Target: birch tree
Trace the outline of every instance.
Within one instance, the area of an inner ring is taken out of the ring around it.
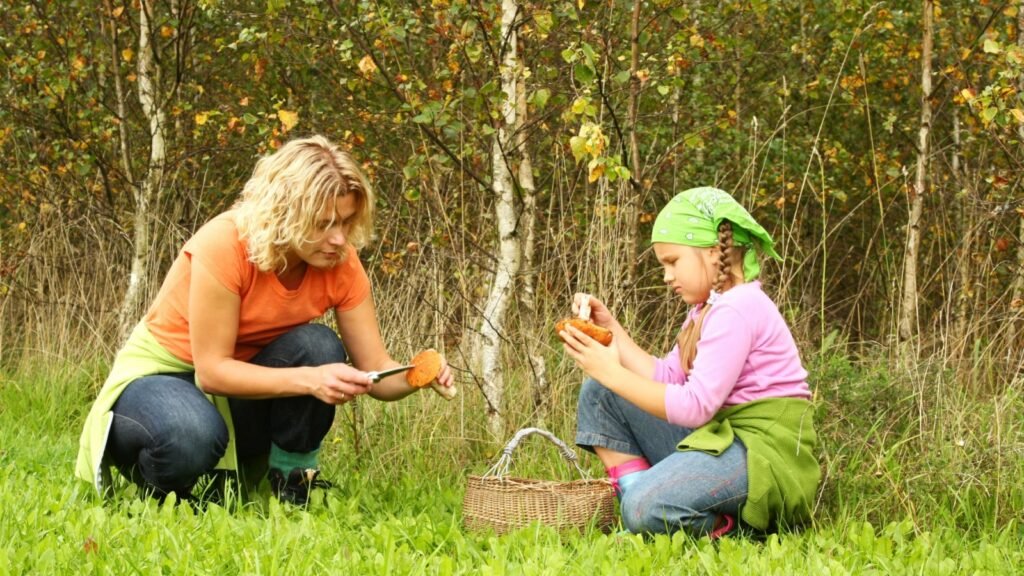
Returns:
[[[1016,258],[1017,270],[1013,285],[1011,304],[1013,315],[1010,325],[1009,350],[1020,350],[1017,340],[1021,332],[1020,320],[1022,312],[1024,312],[1024,213],[1021,213],[1017,223],[1019,227]],[[1017,44],[1024,53],[1024,1],[1017,11]],[[1018,94],[1024,94],[1024,70],[1019,75],[1017,81]],[[1024,143],[1024,121],[1018,125],[1017,131],[1021,142]]]
[[[921,56],[921,111],[917,147],[917,159],[914,183],[910,193],[910,209],[904,255],[903,288],[900,306],[899,329],[900,341],[907,342],[916,334],[917,314],[918,307],[917,268],[924,197],[926,193],[930,134],[932,119],[932,113],[930,99],[932,92],[932,61],[934,0],[923,0],[923,32]]]
[[[507,309],[510,302],[516,277],[519,272],[522,257],[518,228],[519,215],[515,202],[515,193],[510,154],[517,126],[517,40],[515,26],[518,7],[514,0],[503,0],[502,5],[499,65],[501,88],[503,95],[500,106],[500,117],[491,152],[492,190],[494,195],[499,247],[492,284],[484,306],[479,338],[482,379],[482,389],[487,401],[487,416],[489,432],[497,438],[502,436],[504,424],[502,412],[504,389],[501,355]]]
[[[160,189],[163,180],[166,156],[165,139],[166,114],[163,101],[158,91],[161,84],[161,66],[156,54],[156,31],[153,25],[153,0],[141,0],[139,7],[139,36],[137,74],[139,100],[148,124],[150,136],[150,153],[145,176],[140,186],[134,187],[133,248],[133,254],[128,286],[121,309],[119,325],[122,337],[126,337],[137,319],[137,315],[147,297],[144,288],[149,271],[149,262],[152,246],[150,209]]]
[[[516,151],[519,157],[518,178],[522,200],[521,222],[524,233],[522,241],[522,266],[524,270],[519,300],[523,308],[524,326],[538,326],[538,316],[536,306],[536,274],[534,265],[536,209],[536,187],[534,182],[532,157],[528,148],[528,132],[522,128],[527,125],[526,68],[521,58],[518,63],[516,89],[516,117],[517,129],[515,133]],[[548,407],[549,387],[545,359],[537,344],[535,336],[527,339],[529,361],[533,377],[533,391],[537,422],[541,426],[546,419]]]

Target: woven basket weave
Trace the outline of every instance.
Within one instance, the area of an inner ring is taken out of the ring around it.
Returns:
[[[489,528],[500,534],[536,522],[562,529],[583,529],[590,526],[606,532],[615,521],[614,490],[607,479],[589,479],[578,463],[576,454],[563,442],[549,432],[536,428],[527,428],[519,431],[505,447],[498,462],[484,476],[469,476],[463,503],[463,521],[466,528],[473,530]],[[541,435],[556,445],[565,459],[573,464],[583,479],[570,481],[554,481],[509,477],[507,473],[512,460],[512,453],[523,438],[533,434]]]

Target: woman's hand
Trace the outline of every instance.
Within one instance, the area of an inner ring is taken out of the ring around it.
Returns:
[[[338,405],[346,403],[358,396],[370,392],[372,381],[366,373],[344,363],[334,363],[313,367],[315,377],[311,387],[311,394],[327,404]]]
[[[436,379],[436,383],[441,387],[445,389],[451,389],[454,384],[454,378],[445,358],[442,355],[441,369]],[[441,391],[438,392],[444,395]]]
[[[615,339],[607,346],[599,343],[586,334],[571,325],[567,325],[560,333],[565,351],[587,375],[600,382],[610,380],[617,369],[622,369],[619,359],[619,350]],[[602,307],[607,314],[607,308]]]

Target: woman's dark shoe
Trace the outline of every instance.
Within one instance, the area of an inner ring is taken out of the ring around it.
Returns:
[[[278,500],[295,505],[303,506],[308,503],[310,491],[314,488],[327,489],[333,486],[331,482],[318,478],[320,470],[311,468],[293,468],[286,477],[282,471],[276,468],[271,468],[268,473],[268,478],[273,493]]]

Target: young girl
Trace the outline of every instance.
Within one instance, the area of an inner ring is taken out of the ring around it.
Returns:
[[[374,383],[367,371],[397,367],[382,341],[368,279],[356,252],[370,237],[374,196],[365,176],[351,155],[321,136],[291,141],[258,162],[234,207],[205,223],[181,249],[152,305],[121,350],[87,418],[81,438],[76,475],[105,491],[110,464],[159,499],[172,492],[186,499],[198,478],[217,469],[234,469],[239,462],[269,461],[268,479],[275,495],[285,502],[306,504],[310,488],[324,484],[317,480],[318,450],[333,421],[336,408],[365,393],[382,400],[396,400],[414,392],[400,373]],[[338,333],[323,325],[311,323],[333,307],[336,313]],[[444,362],[436,381],[448,391],[453,379]]]
[[[815,456],[816,441],[808,385],[795,342],[780,312],[755,279],[759,275],[758,251],[779,259],[770,236],[727,192],[705,186],[680,193],[658,214],[652,233],[653,249],[664,271],[664,281],[692,308],[679,334],[677,346],[664,358],[655,358],[638,346],[600,300],[589,299],[593,322],[613,331],[613,342],[606,348],[571,326],[561,333],[565,350],[588,375],[579,396],[577,445],[597,453],[619,495],[624,526],[631,532],[671,532],[682,528],[694,535],[718,537],[734,529],[740,522],[760,531],[809,520],[820,475]],[[577,294],[572,305],[576,313],[583,295]]]

